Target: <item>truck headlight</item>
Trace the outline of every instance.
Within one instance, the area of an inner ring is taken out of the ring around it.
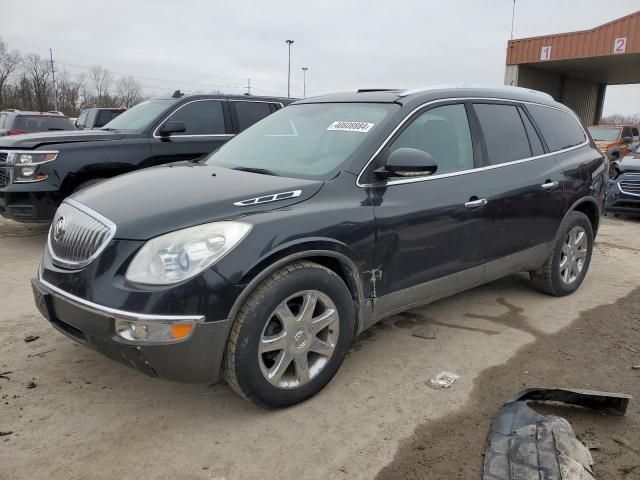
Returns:
[[[129,266],[126,273],[126,279],[134,283],[153,285],[169,285],[181,282],[197,275],[218,261],[238,244],[251,230],[251,225],[243,222],[229,221],[222,221],[191,227],[154,238],[148,241],[138,252]]]
[[[28,151],[24,152],[11,152],[8,157],[8,162],[13,165],[13,176],[12,181],[15,183],[34,182],[46,180],[47,176],[40,173],[40,167],[55,160],[58,155],[57,151],[40,152],[38,151]]]

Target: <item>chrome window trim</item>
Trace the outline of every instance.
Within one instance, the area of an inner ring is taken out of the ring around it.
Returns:
[[[205,315],[162,315],[144,314],[120,310],[108,307],[94,303],[69,293],[53,285],[45,280],[39,275],[38,281],[48,289],[50,290],[53,295],[60,297],[80,308],[102,316],[132,321],[154,321],[172,323],[177,322],[204,323],[205,319]]]
[[[99,213],[92,209],[71,198],[67,198],[62,202],[68,204],[79,210],[105,225],[109,230],[109,234],[101,246],[96,251],[93,255],[86,260],[81,262],[69,262],[56,256],[51,245],[51,229],[54,228],[55,222],[52,222],[47,235],[47,247],[48,251],[51,256],[54,263],[64,268],[72,269],[76,270],[84,268],[96,259],[103,251],[115,236],[117,228],[114,223]]]
[[[184,107],[191,104],[191,103],[211,101],[222,102],[226,101],[225,99],[215,98],[211,98],[207,99],[197,99],[186,102],[181,105],[177,108],[166,115],[154,130],[152,136],[154,138],[171,138],[169,137],[163,137],[157,134],[159,129],[168,119],[170,117]],[[224,137],[231,138],[236,135],[232,133],[226,133],[222,134],[206,134],[184,135],[175,135],[176,138],[213,137]],[[226,121],[225,123],[225,129],[226,127]]]
[[[492,97],[448,97],[427,102],[422,104],[415,108],[408,114],[401,121],[386,138],[360,171],[356,180],[356,186],[361,188],[374,187],[383,187],[401,184],[414,183],[428,181],[490,170],[518,164],[568,152],[589,145],[589,138],[584,127],[578,118],[573,112],[557,107],[536,102]],[[535,105],[553,109],[569,114],[580,126],[585,138],[583,143],[564,149],[540,155],[494,165],[489,165],[466,170],[437,175],[413,178],[384,181],[377,183],[365,183],[361,182],[361,178],[370,165],[377,156],[387,145],[395,134],[412,118],[414,114],[428,106],[440,103],[475,101],[482,101],[482,100]]]

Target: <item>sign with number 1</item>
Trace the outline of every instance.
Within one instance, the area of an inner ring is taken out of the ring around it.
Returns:
[[[550,60],[551,56],[551,46],[544,46],[541,48],[540,59],[542,61]]]

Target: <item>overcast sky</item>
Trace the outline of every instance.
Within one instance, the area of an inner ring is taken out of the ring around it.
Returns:
[[[73,73],[85,71],[90,65],[99,64],[118,74],[130,74],[137,77],[149,93],[165,94],[176,89],[207,92],[217,88],[229,93],[244,92],[249,77],[255,93],[287,95],[287,39],[295,40],[292,50],[292,96],[302,96],[302,66],[308,67],[307,94],[366,87],[412,87],[435,83],[458,82],[503,83],[505,54],[511,26],[512,0],[418,0],[360,1],[338,0],[309,1],[270,0],[218,1],[112,0],[106,1],[34,0],[1,0],[0,36],[10,48],[46,55],[51,47],[58,67]],[[516,38],[591,28],[637,10],[640,6],[639,0],[517,0],[514,33]],[[640,112],[640,86],[609,87],[605,105],[605,114]]]

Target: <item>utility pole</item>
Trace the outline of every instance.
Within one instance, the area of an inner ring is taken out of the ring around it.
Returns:
[[[53,83],[54,97],[54,110],[58,111],[58,106],[57,91],[55,77],[54,61],[53,60],[52,50],[50,47],[50,56],[51,70]]]
[[[291,70],[291,46],[294,42],[294,40],[287,40],[285,41],[288,45],[288,74],[287,93],[287,97],[290,98],[290,90]]]
[[[306,73],[308,69],[308,67],[302,67],[303,75],[303,98],[306,98]]]
[[[510,39],[513,40],[514,23],[515,13],[516,0],[513,0],[512,14],[511,31]]]
[[[248,78],[248,82],[246,87],[248,92],[248,95],[251,95],[251,87],[250,78]]]

